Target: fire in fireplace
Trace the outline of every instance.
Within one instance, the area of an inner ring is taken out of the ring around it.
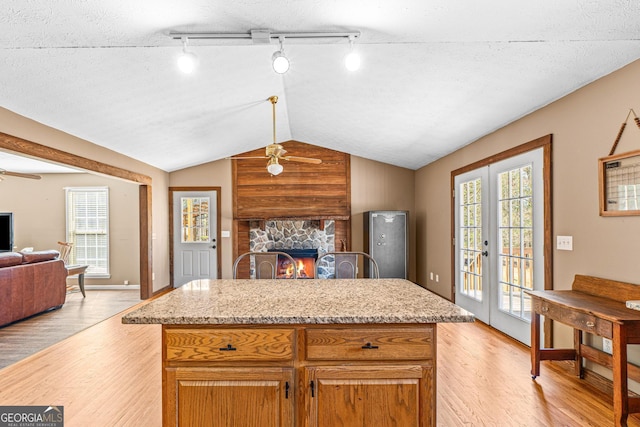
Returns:
[[[294,268],[289,259],[282,257],[278,257],[278,263],[276,277],[279,279],[293,278],[293,269],[296,268],[297,276],[300,279],[310,279],[314,278],[315,270],[315,264],[318,254],[317,249],[275,249],[269,251],[277,251],[289,254],[294,260],[296,264]]]

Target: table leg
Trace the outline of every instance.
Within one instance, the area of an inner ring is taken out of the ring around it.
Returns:
[[[583,334],[581,330],[577,329],[574,329],[574,348],[576,352],[576,356],[574,364],[574,369],[575,375],[579,377],[579,378],[583,378],[583,374],[582,365],[583,360],[581,354],[581,350],[582,338]]]
[[[614,426],[627,426],[627,420],[629,407],[628,402],[627,364],[627,331],[622,325],[614,323],[613,326],[612,348],[613,376],[613,394]]]
[[[78,276],[78,281],[79,287],[82,293],[83,297],[86,297],[84,283],[84,274],[82,271]]]
[[[532,367],[531,371],[532,379],[535,379],[540,373],[540,314],[534,311],[532,312],[531,327],[531,363]]]

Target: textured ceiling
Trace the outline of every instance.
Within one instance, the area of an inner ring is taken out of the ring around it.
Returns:
[[[0,106],[53,127],[171,172],[264,146],[272,141],[270,95],[280,96],[277,106],[277,141],[293,139],[408,168],[417,169],[639,58],[640,52],[640,2],[616,0],[540,0],[533,2],[506,0],[471,1],[433,0],[362,1],[294,0],[183,0],[179,1],[158,0],[3,0],[0,15]],[[170,31],[246,32],[260,28],[281,32],[361,31],[355,47],[362,57],[362,69],[350,74],[341,62],[349,47],[346,42],[285,43],[285,50],[291,61],[291,70],[283,76],[273,73],[269,59],[278,45],[253,45],[249,42],[190,41],[191,50],[201,59],[198,70],[192,75],[181,74],[174,65],[182,44],[167,35]]]

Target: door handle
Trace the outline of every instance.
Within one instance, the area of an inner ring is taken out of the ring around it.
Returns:
[[[488,251],[483,251],[482,254],[483,256],[487,257],[488,255]]]
[[[212,249],[216,249],[216,245],[212,245],[211,247]]]

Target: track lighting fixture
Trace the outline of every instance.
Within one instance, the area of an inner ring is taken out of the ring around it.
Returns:
[[[353,48],[355,36],[349,36],[349,53],[345,57],[345,67],[350,71],[357,71],[360,67],[360,57],[358,53]]]
[[[280,46],[280,50],[275,52],[272,57],[272,65],[275,72],[279,74],[284,74],[289,70],[290,64],[289,60],[286,56],[284,50],[284,38],[282,35],[279,39]]]
[[[358,54],[354,51],[353,46],[355,39],[360,38],[360,32],[286,32],[279,33],[266,29],[253,29],[248,32],[242,33],[221,33],[199,32],[170,32],[169,37],[183,40],[183,54],[179,60],[179,64],[182,70],[186,73],[192,72],[197,65],[197,55],[187,51],[187,39],[216,40],[235,40],[244,39],[251,40],[252,44],[259,45],[270,44],[272,39],[278,39],[280,44],[280,49],[272,55],[272,64],[274,71],[280,74],[286,73],[290,67],[290,62],[284,52],[284,39],[299,39],[314,40],[314,43],[323,43],[319,40],[326,39],[335,39],[337,38],[348,39],[350,46],[350,52],[345,58],[345,65],[349,70],[353,71],[358,69],[360,65],[360,59]]]
[[[195,69],[198,63],[198,57],[194,53],[187,51],[188,37],[181,37],[183,45],[183,51],[177,62],[179,68],[183,73],[188,74],[192,73]]]

